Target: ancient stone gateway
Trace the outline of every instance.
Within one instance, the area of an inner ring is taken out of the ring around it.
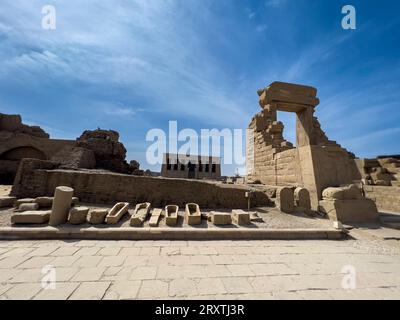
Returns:
[[[326,187],[350,183],[359,178],[354,160],[354,156],[334,141],[329,140],[322,130],[318,120],[314,115],[315,109],[319,102],[316,89],[312,87],[279,82],[274,82],[268,87],[258,91],[259,101],[262,111],[253,118],[249,126],[247,141],[247,169],[249,182],[257,180],[265,184],[283,186],[293,186],[306,188],[310,193],[312,209],[317,209],[318,201],[322,199],[322,192]],[[296,147],[283,138],[283,124],[277,120],[277,111],[292,112],[296,114]]]

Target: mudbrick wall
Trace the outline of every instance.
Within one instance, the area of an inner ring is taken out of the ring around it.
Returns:
[[[132,203],[151,202],[153,206],[164,206],[168,204],[175,204],[183,207],[187,203],[194,202],[205,208],[247,208],[246,192],[250,190],[249,187],[219,184],[202,181],[134,176],[100,171],[86,170],[75,171],[54,169],[55,165],[52,162],[32,159],[24,159],[21,163],[11,194],[19,198],[43,196],[51,196],[57,186],[65,185],[74,188],[75,194],[82,202],[104,204],[111,204],[124,201]],[[266,191],[254,189],[254,193],[251,202],[252,206],[259,206],[271,204]]]
[[[366,197],[376,202],[377,207],[381,211],[385,211],[400,212],[400,200],[399,196],[400,194],[400,187],[378,186],[368,186],[368,185],[363,188]]]

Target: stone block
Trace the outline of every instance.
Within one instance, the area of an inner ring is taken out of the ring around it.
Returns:
[[[23,203],[19,205],[18,210],[19,212],[30,211],[35,211],[39,209],[39,205],[36,203]]]
[[[178,213],[179,207],[175,205],[169,205],[165,207],[166,223],[166,225],[171,226],[175,226],[177,223],[178,217]]]
[[[129,204],[130,203],[124,202],[119,202],[121,203],[117,203],[109,212],[105,219],[105,222],[108,224],[117,224],[124,215],[128,212]]]
[[[376,205],[372,200],[368,199],[339,200],[331,199],[329,200],[323,200],[319,202],[319,211],[328,215],[331,220],[335,221],[339,221],[342,223],[367,222],[377,222],[379,217],[378,212]]]
[[[311,202],[310,195],[307,189],[303,188],[296,188],[294,192],[294,194],[295,206],[299,209],[304,210],[306,211],[311,210]]]
[[[242,210],[232,210],[232,219],[233,223],[240,225],[250,225],[251,223],[250,219],[250,215],[249,213]]]
[[[276,198],[276,205],[279,210],[286,213],[292,213],[294,210],[294,192],[292,188],[286,187],[282,187],[277,189]]]
[[[72,224],[83,224],[87,222],[87,217],[89,210],[89,208],[85,207],[73,207],[69,212],[69,222]]]
[[[336,200],[351,200],[362,199],[363,197],[361,191],[361,189],[355,185],[349,185],[351,186],[339,187],[336,188],[332,187],[328,188],[324,190],[323,191],[322,195],[325,200],[333,199]]]
[[[157,227],[158,225],[160,216],[162,212],[162,209],[154,209],[151,215],[149,223],[150,227]]]
[[[21,204],[28,203],[34,203],[35,201],[35,199],[31,198],[24,198],[22,199],[18,199],[14,202],[14,206],[18,208]]]
[[[186,204],[185,211],[185,222],[189,225],[197,225],[201,224],[201,212],[198,204],[192,203],[188,203],[190,204]]]
[[[91,209],[88,216],[88,222],[91,224],[100,224],[104,223],[106,217],[108,213],[108,210],[104,209]]]
[[[228,225],[232,224],[232,217],[230,213],[226,213],[213,211],[211,213],[211,222],[215,225]]]
[[[17,199],[16,197],[7,196],[3,196],[1,197],[0,198],[0,208],[12,207]]]
[[[25,212],[13,214],[11,218],[11,222],[14,224],[43,224],[48,222],[50,218],[51,212],[52,211],[25,211]]]
[[[40,207],[52,207],[53,202],[54,198],[55,197],[37,197],[35,200],[35,204],[36,202],[39,206]]]
[[[52,226],[56,226],[68,222],[68,216],[71,205],[74,190],[72,188],[64,186],[60,186],[56,188],[54,196],[49,224]]]
[[[149,214],[151,206],[151,204],[147,202],[148,203],[143,203],[137,204],[131,218],[130,223],[131,226],[138,227],[142,226],[144,222],[147,218]]]

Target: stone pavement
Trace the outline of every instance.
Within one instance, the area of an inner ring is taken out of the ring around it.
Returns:
[[[0,299],[400,299],[400,243],[395,240],[388,241],[363,239],[340,241],[130,241],[62,241],[58,240],[40,241],[0,241]],[[356,284],[356,289],[342,289],[342,285]],[[355,272],[355,283],[349,280],[349,272]]]

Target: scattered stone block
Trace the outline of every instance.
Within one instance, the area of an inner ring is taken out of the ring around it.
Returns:
[[[130,225],[135,227],[139,227],[143,225],[144,222],[147,218],[148,217],[151,205],[150,203],[142,203],[136,205],[135,209],[130,221]]]
[[[95,225],[104,223],[106,217],[108,213],[108,210],[104,209],[91,209],[88,216],[88,222]]]
[[[232,210],[232,219],[233,223],[240,225],[247,225],[251,224],[250,215],[249,213],[242,210]]]
[[[16,197],[7,196],[3,196],[1,197],[0,198],[0,208],[12,207],[13,206],[15,201],[17,200]]]
[[[51,212],[52,211],[25,211],[27,212],[17,213],[13,215],[12,214],[11,220],[12,224],[43,224],[48,222],[50,218]]]
[[[166,223],[166,225],[171,226],[175,226],[177,223],[178,219],[178,215],[179,207],[175,205],[169,205],[165,207]]]
[[[121,203],[117,203],[109,212],[105,219],[105,222],[108,224],[117,224],[124,215],[128,212],[129,204],[130,203],[124,202],[119,202]]]
[[[355,185],[349,185],[351,186],[339,187],[335,187],[337,188],[332,187],[325,189],[322,194],[324,200],[353,200],[362,199],[363,197],[360,188]]]
[[[22,199],[18,199],[14,202],[14,206],[18,208],[21,204],[28,203],[34,203],[35,201],[35,199],[31,198],[24,198]]]
[[[161,215],[162,211],[162,209],[154,209],[151,215],[149,223],[150,227],[157,227],[159,222],[159,219]]]
[[[52,207],[53,202],[54,198],[55,197],[37,197],[35,200],[35,204],[36,202],[39,206],[40,207]]]
[[[303,188],[296,188],[294,191],[294,196],[295,206],[296,206],[298,210],[302,210],[307,211],[311,210],[311,200],[310,195],[307,189]]]
[[[72,188],[64,186],[60,186],[55,189],[54,200],[52,206],[51,214],[49,224],[52,226],[56,226],[67,222],[68,218],[69,211],[71,206],[72,198],[74,190]]]
[[[190,204],[186,204],[185,211],[185,223],[187,223],[189,225],[197,225],[201,224],[201,213],[199,205],[194,203],[188,203]]]
[[[74,207],[73,209],[72,207],[69,213],[69,222],[72,224],[82,224],[86,223],[87,219],[88,211],[89,213],[89,208],[85,207]]]
[[[292,213],[294,210],[294,192],[292,188],[286,187],[282,187],[277,189],[276,198],[276,205],[279,210],[286,213]]]
[[[232,217],[230,213],[226,213],[218,212],[213,211],[211,215],[211,222],[215,225],[228,225],[232,224]]]
[[[339,200],[333,199],[325,200],[319,201],[319,211],[328,215],[331,220],[335,221],[339,221],[342,223],[367,222],[377,222],[379,219],[378,211],[376,205],[373,200],[367,199]]]
[[[39,209],[39,205],[36,203],[23,203],[20,205],[19,206],[17,211],[20,212],[31,211],[35,211]]]

